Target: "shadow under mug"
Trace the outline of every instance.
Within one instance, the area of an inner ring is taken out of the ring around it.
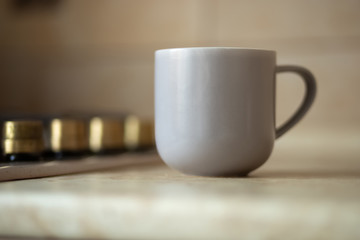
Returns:
[[[276,66],[276,51],[267,50],[221,47],[206,47],[204,48],[180,48],[156,50],[155,55],[155,133],[157,149],[164,162],[171,167],[187,174],[210,176],[245,175],[262,165],[269,157],[273,148],[274,140],[281,136],[298,122],[305,114],[313,103],[316,93],[316,82],[311,72],[302,67],[289,65],[283,66]],[[276,83],[275,74],[283,72],[293,72],[301,76],[305,83],[306,91],[302,104],[291,118],[278,128],[275,127],[275,91]]]

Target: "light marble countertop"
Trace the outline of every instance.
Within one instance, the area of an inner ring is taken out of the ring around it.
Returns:
[[[360,142],[357,137],[339,146],[336,141],[325,143],[319,140],[302,140],[300,145],[298,138],[279,140],[271,157],[266,164],[246,178],[217,178],[186,176],[166,167],[156,154],[140,155],[142,163],[114,168],[110,170],[45,178],[4,182],[0,183],[0,236],[77,238],[94,239],[282,239],[360,239]]]

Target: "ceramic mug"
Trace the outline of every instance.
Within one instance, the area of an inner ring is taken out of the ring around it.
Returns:
[[[282,135],[298,122],[305,114],[312,104],[316,94],[316,82],[311,72],[304,68],[290,65],[282,66],[276,66],[276,51],[267,50],[223,47],[200,47],[198,48],[179,48],[156,50],[155,55],[155,135],[158,152],[167,165],[184,173],[188,174],[208,176],[245,175],[262,165],[269,157],[273,148],[274,140]],[[293,116],[279,128],[275,128],[275,74],[283,72],[292,72],[301,76],[305,83],[306,91],[302,104]]]

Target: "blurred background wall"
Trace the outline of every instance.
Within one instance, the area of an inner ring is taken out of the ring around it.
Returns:
[[[153,117],[153,85],[154,50],[161,48],[201,46],[234,46],[273,49],[278,52],[278,64],[296,64],[308,67],[317,78],[319,91],[315,104],[302,123],[295,128],[292,134],[311,133],[313,137],[327,133],[327,137],[338,139],[336,132],[356,133],[356,138],[351,141],[359,146],[360,126],[360,0],[304,0],[300,1],[288,0],[180,0],[106,0],[102,1],[90,0],[51,0],[47,1],[33,0],[2,0],[0,6],[0,113],[18,112],[39,113],[49,113],[69,111],[131,111],[145,117]],[[303,85],[297,76],[284,74],[278,77],[277,98],[277,120],[279,124],[291,114],[300,103],[303,93]]]

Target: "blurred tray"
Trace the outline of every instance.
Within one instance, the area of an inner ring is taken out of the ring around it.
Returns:
[[[0,163],[0,181],[4,181],[26,179],[45,177],[62,175],[108,169],[118,167],[129,165],[145,163],[155,161],[159,161],[158,155],[152,151],[147,153],[126,153],[113,156],[94,156],[77,159],[56,160],[43,162],[22,162]],[[148,156],[153,154],[154,158]]]

